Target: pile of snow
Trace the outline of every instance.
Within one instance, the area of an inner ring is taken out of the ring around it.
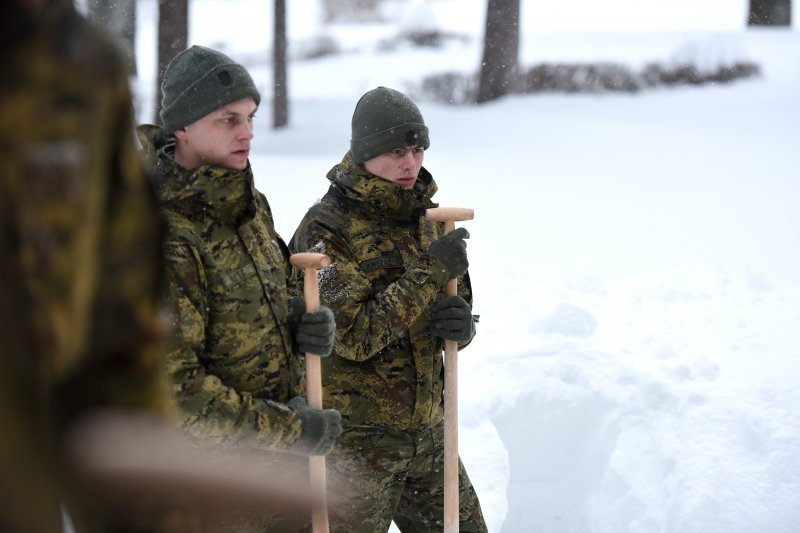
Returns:
[[[509,456],[498,464],[508,467],[508,511],[502,531],[595,532],[796,532],[800,521],[800,415],[795,408],[800,371],[792,336],[800,320],[798,288],[778,289],[758,275],[735,277],[723,272],[691,269],[603,286],[579,281],[560,287],[528,285],[514,295],[526,302],[527,316],[491,326],[490,340],[462,354],[463,362],[477,356],[461,386],[471,392],[462,396],[462,426],[466,426],[465,463],[470,464],[472,438],[479,451],[486,441],[485,418],[490,419]],[[514,331],[514,343],[500,339],[503,331]]]

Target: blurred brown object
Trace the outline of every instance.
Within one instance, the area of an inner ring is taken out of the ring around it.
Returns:
[[[265,454],[263,450],[245,447],[228,448],[206,447],[191,441],[178,429],[158,418],[132,415],[124,412],[106,412],[91,416],[78,425],[70,434],[68,450],[88,488],[90,497],[102,499],[104,509],[119,516],[130,527],[129,531],[148,531],[155,527],[160,531],[179,533],[236,530],[236,521],[263,514],[268,509],[279,509],[282,515],[310,516],[312,507],[320,501],[309,489],[306,457],[277,453]],[[307,520],[301,517],[298,521],[297,529]],[[137,525],[137,516],[146,517]]]

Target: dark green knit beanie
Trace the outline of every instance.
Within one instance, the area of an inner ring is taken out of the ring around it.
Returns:
[[[245,68],[220,52],[201,46],[193,46],[174,57],[166,69],[162,85],[162,102],[161,117],[165,131],[170,134],[183,127],[230,103],[249,97],[253,98],[256,104],[260,104],[260,95],[251,77]]]
[[[430,145],[428,130],[424,122],[421,112],[411,99],[398,91],[384,87],[379,87],[364,94],[357,104],[352,119],[351,153],[355,163],[360,164],[368,160],[397,148],[403,148],[407,146],[420,145],[427,149]]]

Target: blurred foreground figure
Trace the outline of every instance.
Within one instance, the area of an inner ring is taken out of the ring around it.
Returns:
[[[0,9],[0,311],[0,531],[61,532],[61,508],[69,510],[77,531],[125,531],[114,525],[86,484],[79,480],[64,450],[66,434],[76,421],[101,408],[128,412],[166,412],[157,345],[161,328],[156,314],[161,273],[160,225],[154,198],[140,167],[132,135],[132,111],[126,70],[109,39],[87,23],[68,0],[4,0]]]

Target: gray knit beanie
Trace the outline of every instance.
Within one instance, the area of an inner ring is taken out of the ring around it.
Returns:
[[[162,107],[160,115],[166,132],[171,133],[190,124],[225,105],[249,97],[253,98],[256,104],[260,104],[260,95],[251,77],[245,68],[220,52],[201,46],[193,46],[174,57],[166,69],[162,85]]]
[[[368,160],[397,148],[403,148],[407,146],[420,145],[427,149],[430,145],[428,130],[424,122],[421,112],[411,99],[398,91],[384,87],[379,87],[364,94],[357,103],[352,119],[351,153],[355,163],[360,164]]]

